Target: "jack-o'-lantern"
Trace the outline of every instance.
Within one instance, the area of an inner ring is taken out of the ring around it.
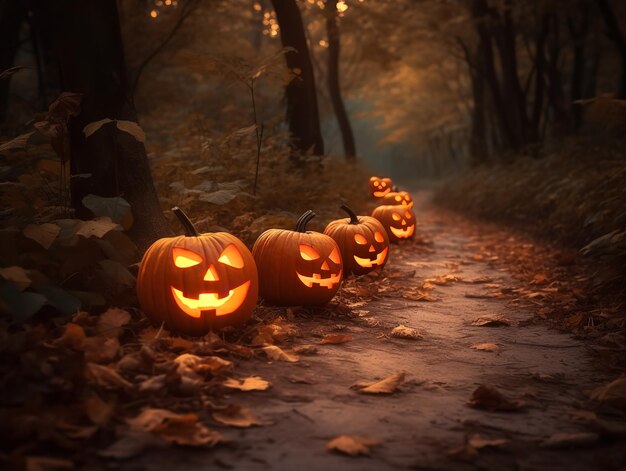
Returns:
[[[375,176],[372,176],[369,181],[369,188],[370,192],[373,196],[377,198],[381,198],[387,194],[392,191],[393,183],[390,178],[383,178]]]
[[[157,240],[146,252],[141,262],[137,280],[137,293],[140,304],[147,317],[155,323],[164,323],[169,330],[176,333],[201,336],[212,330],[243,323],[250,318],[258,299],[258,278],[254,258],[243,242],[234,236],[225,232],[198,234],[193,225],[181,209],[174,207],[173,211],[185,227],[186,235]]]
[[[383,197],[381,201],[381,205],[399,205],[404,206],[410,209],[412,208],[414,203],[412,197],[408,192],[404,191],[395,191],[389,193]]]
[[[396,242],[402,240],[409,239],[413,237],[415,230],[415,216],[411,209],[404,206],[387,205],[383,205],[375,208],[371,216],[376,218],[385,228],[391,242]]]
[[[327,303],[336,293],[340,285],[343,268],[341,255],[338,246],[332,238],[320,233],[306,230],[306,225],[316,214],[309,210],[300,217],[296,225],[295,231],[279,229],[270,229],[261,234],[255,243],[252,252],[256,262],[259,275],[260,295],[267,303],[277,305],[315,305]]]
[[[377,268],[384,266],[388,259],[389,241],[386,230],[378,220],[369,216],[357,216],[347,205],[340,206],[350,217],[331,221],[323,232],[333,238],[339,247],[343,262],[344,273],[352,273],[358,275],[363,275]]]

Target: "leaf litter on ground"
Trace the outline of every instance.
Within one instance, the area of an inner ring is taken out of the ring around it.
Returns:
[[[367,394],[393,394],[405,380],[405,373],[403,372],[392,374],[381,380],[376,382],[367,382],[361,381],[352,385],[351,388],[356,390],[360,393]]]

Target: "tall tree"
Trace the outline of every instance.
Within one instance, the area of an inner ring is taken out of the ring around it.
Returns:
[[[340,37],[338,22],[337,0],[327,0],[325,5],[326,19],[326,26],[328,38],[328,72],[327,81],[329,93],[332,104],[339,126],[342,138],[345,158],[349,161],[354,161],[356,158],[356,150],[353,132],[347,112],[341,94],[339,75]]]
[[[82,204],[82,199],[89,194],[107,197],[121,196],[130,203],[134,219],[131,235],[140,247],[144,247],[156,239],[169,233],[169,227],[160,208],[151,174],[144,144],[112,125],[105,125],[98,132],[87,138],[83,132],[86,125],[106,118],[132,121],[137,122],[137,116],[129,86],[123,50],[116,0],[85,1],[81,0],[60,0],[50,3],[51,13],[49,19],[55,27],[59,39],[58,48],[61,66],[63,87],[66,91],[82,93],[81,113],[70,121],[70,175],[82,175],[71,179],[71,199],[79,217],[87,217],[91,214]]]
[[[14,60],[18,50],[20,38],[20,30],[23,22],[26,18],[27,13],[26,2],[17,0],[0,0],[0,73],[14,65]],[[4,122],[7,116],[9,95],[10,78],[0,80],[0,123]]]
[[[621,70],[618,87],[618,97],[622,99],[626,99],[626,34],[622,31],[617,17],[608,0],[597,0],[599,8],[606,24],[608,37],[612,40],[619,52],[621,65]]]
[[[274,8],[279,26],[282,45],[288,49],[285,55],[288,69],[294,74],[294,78],[290,81],[286,88],[287,112],[287,119],[294,149],[302,153],[313,152],[316,156],[324,153],[324,146],[320,126],[319,114],[314,75],[300,11],[295,0],[271,0]]]

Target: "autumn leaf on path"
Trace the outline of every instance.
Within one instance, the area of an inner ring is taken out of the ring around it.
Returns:
[[[409,327],[400,324],[393,329],[390,334],[392,337],[413,340],[421,340],[423,337],[416,329]]]
[[[30,224],[25,227],[23,231],[24,236],[36,242],[46,249],[50,248],[50,247],[58,235],[61,229],[58,225],[51,223],[45,223],[40,225]]]
[[[279,347],[272,345],[261,348],[270,360],[279,361],[294,362],[298,362],[299,360],[298,356],[288,353],[283,350]]]
[[[511,321],[502,315],[484,315],[475,318],[470,324],[474,326],[491,327],[509,326],[511,325]]]
[[[593,390],[590,395],[591,399],[596,401],[610,404],[622,408],[626,408],[626,376],[615,380],[607,384]]]
[[[498,448],[510,443],[510,440],[502,438],[491,439],[485,438],[478,434],[475,434],[467,438],[466,443],[461,447],[454,449],[449,452],[449,455],[453,458],[464,460],[469,460],[479,456],[479,451],[485,448]]]
[[[409,292],[402,295],[404,299],[415,301],[430,302],[435,302],[440,300],[438,298],[418,289],[415,289]]]
[[[187,377],[193,380],[201,380],[209,374],[215,376],[231,369],[234,363],[216,356],[201,357],[191,354],[182,354],[173,361],[178,365],[178,373],[182,376]]]
[[[495,280],[493,278],[484,276],[486,277],[479,277],[471,279],[462,279],[458,281],[460,281],[464,283],[471,284],[484,284],[491,283]]]
[[[226,408],[212,413],[212,416],[215,421],[221,424],[236,427],[245,428],[253,426],[260,426],[273,424],[272,422],[261,418],[249,409],[238,405],[230,405]]]
[[[330,333],[325,335],[320,341],[319,344],[342,344],[352,340],[352,337],[349,335],[337,333]]]
[[[86,363],[86,371],[85,375],[87,379],[105,388],[119,388],[129,390],[133,389],[134,385],[120,376],[115,370],[107,366],[99,365],[95,363]]]
[[[493,343],[478,343],[471,345],[471,347],[470,348],[475,350],[489,352],[495,352],[499,350],[499,348],[497,344]]]
[[[380,381],[372,383],[359,382],[350,387],[361,393],[368,394],[393,394],[397,389],[405,380],[405,373],[401,372],[389,376]]]
[[[460,280],[457,276],[450,274],[445,274],[447,275],[442,275],[431,278],[425,279],[424,282],[426,283],[430,283],[436,285],[446,285],[451,284]]]
[[[106,402],[96,393],[92,393],[84,400],[83,404],[85,413],[90,420],[95,424],[99,426],[104,426],[109,422],[113,415],[114,407],[112,403]]]
[[[237,389],[243,391],[262,391],[266,390],[270,387],[270,383],[258,376],[253,376],[251,377],[245,378],[242,380],[231,378],[226,379],[222,384],[226,387],[233,389]]]
[[[468,403],[474,408],[492,411],[513,412],[521,410],[525,404],[522,400],[511,400],[505,397],[500,391],[493,387],[484,385],[480,385],[473,393]]]
[[[327,442],[325,449],[329,451],[334,451],[351,456],[365,455],[369,455],[372,448],[381,444],[380,440],[364,436],[341,435]]]
[[[468,292],[463,295],[467,298],[474,299],[493,299],[502,297],[502,293],[498,292],[484,293],[474,293]]]
[[[276,342],[281,342],[289,338],[300,335],[299,330],[292,324],[286,322],[282,317],[279,317],[270,324],[259,327],[257,335],[253,339],[251,344],[260,346],[273,344]]]
[[[131,318],[130,314],[125,310],[113,307],[109,309],[98,317],[97,327],[98,333],[103,335],[106,337],[119,337],[123,332],[123,326],[127,325],[130,322]]]

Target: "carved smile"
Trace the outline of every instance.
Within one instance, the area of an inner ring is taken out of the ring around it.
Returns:
[[[411,225],[403,229],[404,228],[398,228],[390,227],[391,232],[398,238],[407,238],[411,237],[414,233],[415,225]]]
[[[389,193],[392,190],[389,188],[386,189],[381,191],[374,191],[374,196],[378,197],[382,197]]]
[[[413,201],[407,203],[404,199],[402,202],[402,206],[408,207],[409,209],[413,207]]]
[[[310,288],[314,285],[318,285],[321,287],[325,287],[331,289],[341,281],[341,275],[342,271],[341,270],[336,274],[332,274],[326,278],[322,278],[320,274],[314,273],[312,277],[309,277],[296,272],[301,282],[306,286]]]
[[[173,287],[171,289],[174,298],[179,308],[188,315],[195,318],[200,318],[203,311],[215,310],[217,316],[227,315],[239,308],[245,299],[251,282],[247,281],[239,286],[229,291],[228,295],[218,299],[218,293],[200,293],[198,298],[188,298],[183,295],[183,292]]]
[[[355,256],[353,257],[359,266],[368,268],[370,267],[377,266],[381,265],[385,261],[388,250],[388,248],[386,248],[380,252],[375,260],[372,260]]]

